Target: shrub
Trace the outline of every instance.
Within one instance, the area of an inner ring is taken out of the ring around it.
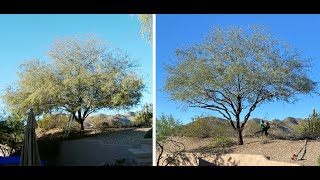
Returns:
[[[7,154],[10,156],[12,154],[21,147],[24,133],[24,126],[22,122],[26,120],[16,114],[13,114],[3,119],[5,120],[4,121],[0,121],[0,144],[7,146],[10,149],[4,149],[3,150],[4,146],[0,146],[1,150],[2,151],[4,155]],[[4,153],[5,150],[7,153]]]
[[[213,132],[213,127],[210,126],[208,121],[204,119],[196,119],[198,120],[193,120],[193,122],[189,124],[182,127],[180,133],[180,135],[185,136],[191,137],[206,138],[211,137],[211,133]]]
[[[306,118],[295,130],[296,133],[298,137],[299,137],[302,139],[308,138],[309,139],[318,139],[316,138],[320,137],[320,114],[317,113],[314,108],[311,116],[310,114],[309,118]]]
[[[38,121],[38,127],[43,128],[47,130],[56,128],[61,129],[65,129],[69,119],[67,115],[65,114],[57,114],[53,115],[46,115],[42,118],[44,119]]]
[[[218,137],[214,139],[213,148],[226,148],[230,147],[234,145],[236,145],[236,143],[232,138],[224,136],[219,136],[221,137]]]
[[[180,131],[179,134],[181,136],[195,137],[202,138],[216,137],[221,136],[226,136],[231,137],[235,135],[235,133],[233,129],[226,123],[228,122],[214,117],[195,117],[192,122],[186,125],[182,126]]]
[[[133,119],[133,124],[134,126],[143,127],[151,127],[152,125],[152,120],[153,116],[152,109],[152,104],[147,104],[143,106],[142,110],[137,113],[136,114]]]
[[[179,132],[180,128],[182,124],[179,120],[174,119],[172,115],[166,115],[162,114],[156,120],[156,135],[157,141],[160,141],[167,138],[167,137],[177,135]]]

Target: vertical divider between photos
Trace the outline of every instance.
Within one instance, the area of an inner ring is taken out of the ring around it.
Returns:
[[[153,131],[152,135],[153,141],[153,154],[152,152],[153,160],[153,166],[156,166],[156,14],[153,14],[153,20],[152,31],[153,33],[152,38],[153,62],[153,86],[152,90],[153,94]]]

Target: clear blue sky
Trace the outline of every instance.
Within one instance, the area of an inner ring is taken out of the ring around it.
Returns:
[[[157,29],[156,30],[157,44],[156,67],[157,65],[156,80],[156,99],[157,117],[162,113],[166,114],[170,114],[179,119],[184,123],[190,122],[192,117],[203,114],[221,117],[218,113],[209,110],[205,110],[194,108],[190,108],[186,110],[181,109],[178,103],[170,101],[167,94],[161,91],[163,87],[166,75],[167,76],[166,72],[163,68],[163,64],[170,59],[174,60],[175,58],[173,53],[176,48],[187,44],[191,44],[196,42],[200,42],[203,36],[208,33],[211,28],[216,25],[223,26],[245,26],[253,24],[266,26],[271,31],[281,38],[281,39],[290,43],[304,52],[303,57],[312,57],[314,66],[309,76],[316,82],[320,82],[320,48],[319,44],[320,40],[320,15],[157,15],[156,20]],[[289,116],[299,118],[304,118],[311,114],[313,108],[320,112],[320,97],[315,95],[314,97],[301,95],[296,103],[292,104],[288,104],[281,102],[275,102],[261,105],[251,114],[250,118],[262,118],[266,117],[270,120],[277,118],[281,120]],[[243,114],[241,118],[245,116]]]
[[[19,65],[25,61],[34,58],[39,58],[43,60],[48,60],[47,53],[51,45],[55,39],[71,36],[94,34],[103,39],[107,43],[111,42],[113,47],[125,50],[134,59],[138,60],[140,65],[140,73],[144,79],[147,91],[143,93],[141,104],[147,103],[152,103],[152,46],[139,36],[140,24],[136,16],[127,14],[121,15],[113,15],[108,15],[0,15],[0,60],[1,64],[0,69],[0,95],[2,95],[5,87],[18,81],[17,73],[19,70]],[[3,103],[0,99],[0,106],[3,107]],[[133,109],[137,111],[138,107]]]

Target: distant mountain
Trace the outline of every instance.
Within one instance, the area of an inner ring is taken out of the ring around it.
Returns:
[[[270,125],[269,134],[276,137],[286,139],[294,136],[296,127],[304,121],[300,118],[299,118],[288,117],[283,120],[276,119],[269,121]],[[230,126],[228,121],[224,119],[221,118],[208,116],[209,117],[204,117],[197,120],[197,121],[202,120],[208,120],[208,123],[203,123],[202,122],[203,126],[209,126],[212,127],[224,124],[227,126],[224,126],[224,130],[229,132],[233,131],[232,127]],[[243,131],[243,135],[246,136],[258,136],[254,133],[260,130],[260,123],[261,119],[257,118],[253,118],[249,120],[248,120]],[[198,122],[194,121],[190,123],[183,126],[188,127],[190,127]],[[198,123],[198,127],[199,125],[201,123]]]
[[[136,114],[135,112],[128,112],[124,114],[109,115],[105,114],[99,114],[91,116],[90,115],[84,123],[84,125],[87,125],[87,127],[91,127],[93,123],[94,124],[101,124],[105,123],[110,124],[114,124],[115,122],[123,124],[129,124],[132,122],[133,118]]]
[[[288,117],[284,120],[283,121],[284,123],[289,124],[297,125],[300,123],[298,121],[300,120],[292,117]]]
[[[272,136],[276,136],[282,138],[288,138],[293,137],[295,133],[295,129],[304,121],[300,118],[298,118],[288,117],[283,120],[275,119],[271,121],[269,121],[270,125],[270,127],[269,131]],[[249,119],[245,127],[243,134],[247,136],[251,136],[254,135],[254,131],[259,131],[260,125],[260,120],[262,119],[254,118],[250,120]]]

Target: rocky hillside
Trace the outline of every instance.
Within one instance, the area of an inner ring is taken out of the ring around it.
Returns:
[[[269,121],[270,125],[271,126],[269,131],[271,135],[276,137],[285,139],[290,138],[295,136],[295,132],[298,125],[300,125],[303,120],[299,118],[288,117],[283,120],[275,119],[271,121]],[[256,118],[249,120],[247,123],[243,133],[246,136],[253,136],[255,131],[256,132],[259,131],[259,127],[260,119]]]
[[[131,124],[132,121],[135,114],[134,112],[128,112],[124,114],[109,115],[105,114],[101,114],[90,116],[87,119],[85,125],[88,127],[95,125],[96,126],[100,126],[104,124],[106,125],[107,124],[111,126],[113,124],[122,124],[126,125]]]
[[[235,134],[233,130],[228,121],[220,118],[214,117],[205,117],[200,119],[199,119],[183,126],[182,129],[183,129],[182,133],[186,133],[187,137],[190,133],[192,136],[196,136],[189,132],[191,131],[194,134],[200,134],[201,132],[203,137],[207,137],[210,136],[210,131],[216,131],[215,134],[220,133],[219,131],[224,131],[233,136]],[[282,120],[276,119],[269,121],[271,127],[269,131],[270,136],[273,137],[283,139],[290,139],[295,137],[295,133],[297,128],[303,121],[303,120],[299,118],[288,117]],[[257,118],[253,118],[248,120],[243,131],[243,135],[249,137],[258,136],[254,133],[260,130],[260,120],[262,119]]]

